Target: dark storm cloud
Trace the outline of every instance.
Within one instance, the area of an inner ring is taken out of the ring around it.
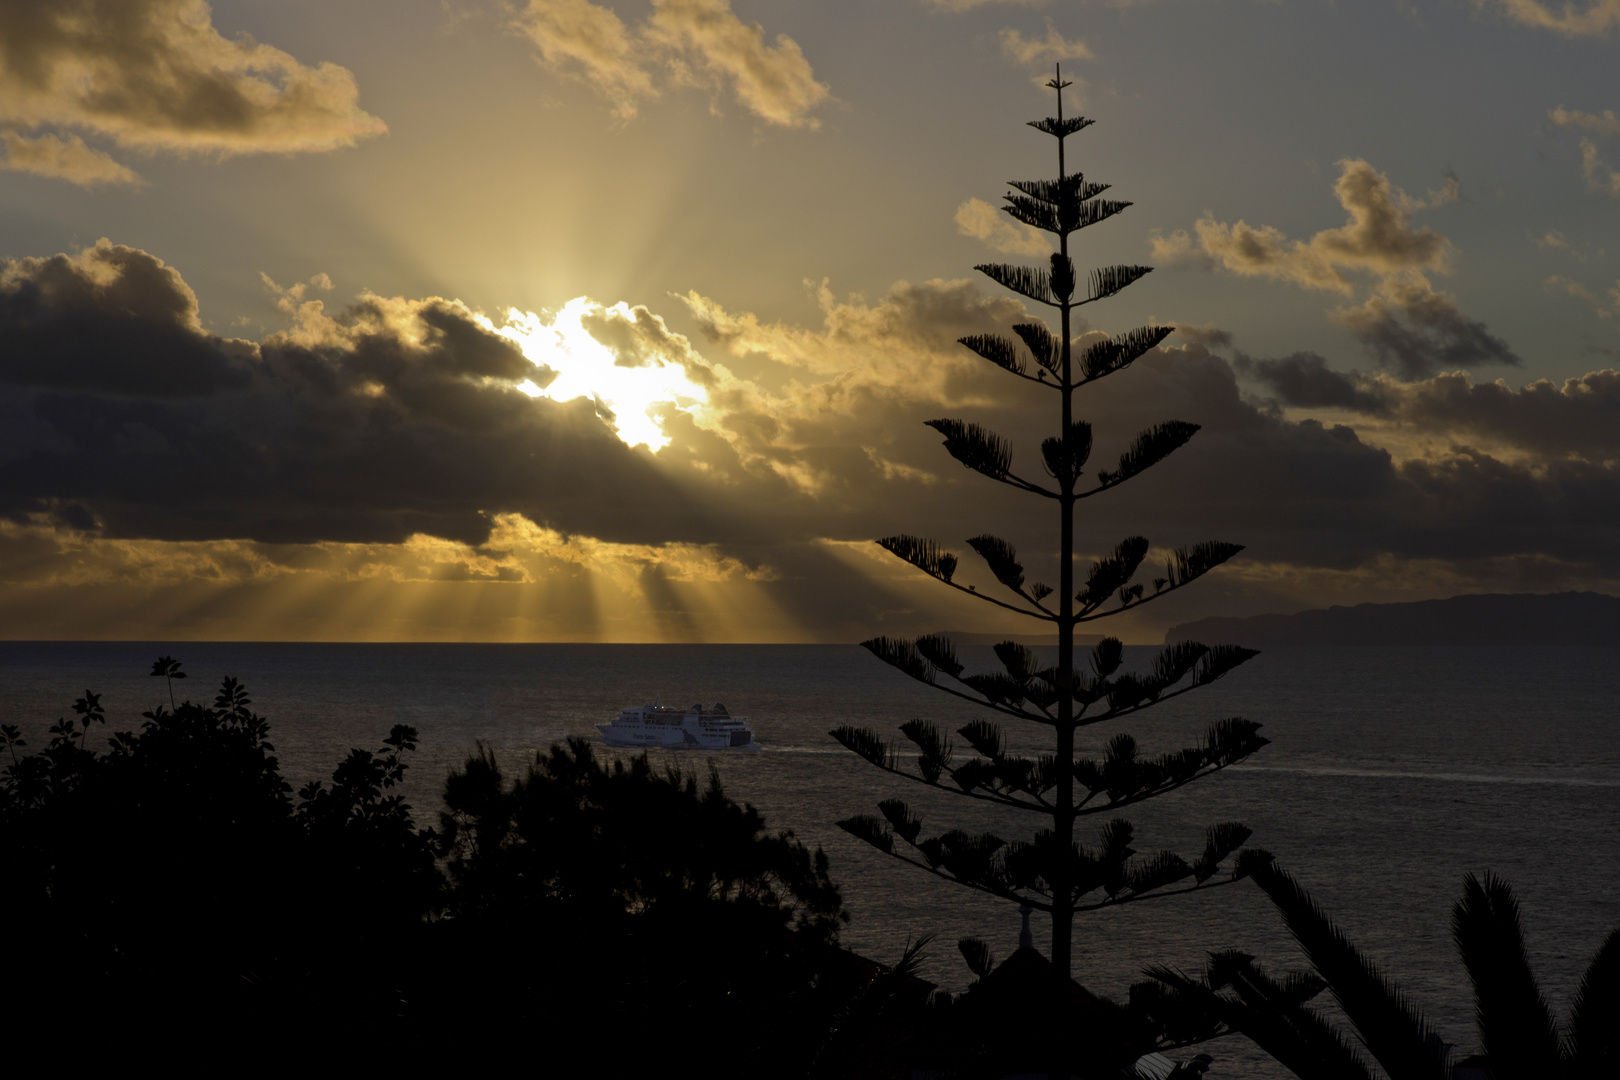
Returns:
[[[201,329],[195,295],[175,270],[147,253],[104,241],[75,257],[65,255],[8,262],[0,272],[0,384],[158,398],[199,396],[246,384],[253,347],[250,343],[223,340]]]
[[[1387,402],[1379,384],[1357,373],[1347,374],[1330,369],[1323,357],[1311,352],[1300,352],[1276,359],[1254,359],[1240,353],[1233,363],[1235,370],[1260,380],[1283,405],[1311,408],[1335,408],[1370,414],[1387,412]]]
[[[585,400],[561,404],[524,395],[515,385],[536,370],[511,343],[480,326],[463,306],[440,299],[409,301],[367,297],[336,320],[314,313],[292,333],[274,335],[260,345],[220,340],[197,325],[195,298],[178,274],[145,252],[103,243],[78,255],[7,263],[0,295],[0,412],[9,423],[0,441],[0,513],[13,518],[44,512],[75,526],[95,522],[106,535],[162,539],[388,542],[419,532],[476,543],[489,536],[491,515],[512,510],[562,530],[623,539],[665,538],[705,530],[700,502],[679,490],[649,458],[623,445]]]
[[[1620,459],[1620,373],[1607,369],[1564,380],[1561,386],[1542,379],[1516,390],[1502,381],[1476,383],[1464,373],[1443,375],[1399,388],[1400,417],[1424,428],[1458,431],[1505,443],[1548,459],[1579,457],[1598,465]]]
[[[1399,460],[1348,426],[1286,420],[1243,400],[1228,364],[1194,345],[1145,358],[1114,385],[1105,381],[1079,414],[1107,421],[1108,438],[1100,436],[1093,462],[1107,468],[1130,432],[1173,417],[1205,425],[1191,442],[1161,465],[1088,509],[1099,529],[1142,532],[1157,543],[1171,545],[1212,537],[1249,544],[1248,558],[1307,567],[1355,568],[1385,557],[1459,560],[1527,555],[1620,569],[1620,474],[1610,461],[1578,461],[1517,456],[1507,461],[1458,441],[1429,456]]]
[[[640,359],[704,369],[711,402],[701,417],[670,409],[663,422],[671,443],[656,455],[625,446],[588,400],[531,399],[516,387],[538,369],[456,301],[365,297],[335,318],[311,302],[297,307],[297,326],[256,344],[218,340],[198,326],[194,299],[178,274],[143,252],[102,244],[77,256],[9,263],[4,275],[8,325],[27,329],[29,346],[0,365],[0,513],[119,537],[208,541],[395,543],[418,533],[479,545],[489,539],[495,515],[516,514],[559,532],[627,544],[707,544],[791,582],[813,582],[816,544],[915,531],[962,550],[962,538],[990,530],[1023,546],[1034,578],[1051,543],[1050,504],[1021,497],[953,462],[923,421],[949,415],[981,422],[1013,439],[1015,470],[1043,481],[1036,447],[1051,426],[1051,389],[1017,383],[950,340],[1027,318],[1018,304],[961,281],[900,285],[876,303],[821,295],[825,322],[817,329],[764,324],[696,297],[688,302],[723,349],[775,359],[791,375],[779,392],[762,389],[705,360],[646,309],[620,309],[595,329]],[[1171,418],[1204,425],[1192,442],[1158,467],[1082,507],[1082,548],[1095,553],[1136,532],[1165,548],[1216,537],[1246,544],[1255,563],[1353,570],[1390,557],[1459,560],[1519,556],[1601,566],[1620,564],[1620,494],[1609,433],[1620,395],[1613,372],[1516,391],[1447,376],[1416,383],[1333,372],[1314,354],[1244,362],[1248,371],[1290,404],[1378,412],[1380,424],[1421,428],[1439,448],[1401,460],[1350,426],[1292,419],[1243,397],[1233,367],[1200,344],[1156,351],[1077,396],[1078,415],[1097,425],[1090,473],[1111,468],[1138,432]],[[88,334],[104,318],[118,331]]]
[[[1506,342],[1492,334],[1483,322],[1467,317],[1449,295],[1434,290],[1427,280],[1417,275],[1410,280],[1387,280],[1362,306],[1334,311],[1331,317],[1345,327],[1371,351],[1379,365],[1406,379],[1420,378],[1441,371],[1490,364],[1521,366],[1522,361]]]

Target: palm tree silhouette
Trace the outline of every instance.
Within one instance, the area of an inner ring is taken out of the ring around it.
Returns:
[[[1412,1001],[1343,935],[1308,893],[1264,851],[1247,852],[1240,867],[1271,899],[1316,972],[1274,980],[1249,955],[1235,951],[1213,954],[1206,974],[1196,977],[1162,966],[1146,970],[1163,988],[1153,1007],[1163,1022],[1201,1028],[1206,1035],[1240,1032],[1303,1080],[1443,1080],[1482,1077],[1492,1080],[1550,1080],[1620,1076],[1620,926],[1609,933],[1580,981],[1567,1030],[1562,1034],[1528,964],[1517,903],[1507,882],[1493,874],[1465,876],[1463,898],[1453,907],[1453,936],[1473,986],[1481,1054],[1452,1065],[1450,1049]],[[1306,1003],[1322,989],[1329,991],[1351,1024],[1353,1040]]]

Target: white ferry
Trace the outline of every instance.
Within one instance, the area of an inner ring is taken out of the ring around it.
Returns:
[[[612,723],[597,725],[604,743],[611,746],[638,748],[669,748],[758,750],[762,747],[754,738],[753,730],[746,718],[731,716],[723,704],[705,705],[698,703],[685,710],[649,702],[639,707],[623,709]]]

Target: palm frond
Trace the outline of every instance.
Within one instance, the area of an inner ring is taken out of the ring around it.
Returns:
[[[1077,596],[1083,612],[1091,610],[1105,602],[1114,592],[1127,584],[1140,565],[1148,549],[1148,540],[1138,536],[1121,540],[1111,555],[1092,564],[1085,587]]]
[[[1023,684],[1041,673],[1039,658],[1031,648],[1012,641],[1003,641],[993,646],[993,650],[1010,677]]]
[[[938,838],[939,865],[959,880],[977,884],[994,886],[1001,883],[1002,877],[995,862],[995,855],[1006,846],[1006,841],[992,833],[968,833],[962,830],[951,830]]]
[[[957,339],[959,343],[973,351],[978,355],[1004,369],[1020,375],[1025,374],[1025,366],[1022,358],[1018,354],[1014,343],[998,335],[978,334]]]
[[[897,760],[893,751],[889,744],[870,729],[844,725],[835,729],[829,733],[835,740],[865,760],[880,767],[892,769],[897,767]]]
[[[1559,1071],[1560,1037],[1553,1015],[1531,972],[1524,944],[1518,905],[1507,883],[1488,872],[1483,883],[1470,873],[1464,880],[1464,897],[1453,907],[1452,934],[1473,984],[1478,1028],[1483,1048],[1493,1073],[1503,1077],[1552,1077]]]
[[[997,705],[1016,705],[1026,698],[1026,688],[1023,683],[1003,673],[998,672],[962,676],[961,681],[985,697],[987,701]]]
[[[1212,956],[1206,983],[1162,967],[1148,969],[1148,974],[1202,1000],[1227,1026],[1247,1036],[1281,1064],[1303,1080],[1370,1080],[1371,1072],[1332,1025],[1295,996],[1292,986],[1272,980],[1247,954],[1229,952]],[[1215,994],[1215,988],[1227,991],[1226,995]]]
[[[1153,267],[1136,265],[1117,265],[1092,271],[1089,277],[1089,289],[1087,297],[1084,302],[1088,303],[1114,295],[1153,270]]]
[[[1295,880],[1273,862],[1257,859],[1247,861],[1248,872],[1277,907],[1286,925],[1353,1024],[1363,1044],[1389,1075],[1416,1080],[1447,1080],[1447,1047],[1398,986],[1381,975],[1375,965],[1350,943]]]
[[[982,534],[967,540],[968,544],[982,557],[998,581],[1015,591],[1021,591],[1024,583],[1023,566],[1018,562],[1016,549],[1007,541],[989,534]]]
[[[1093,647],[1090,663],[1093,672],[1098,679],[1106,679],[1119,669],[1123,661],[1123,645],[1119,638],[1105,637]]]
[[[930,721],[905,721],[900,730],[920,752],[917,761],[917,771],[922,772],[922,778],[934,785],[940,778],[940,774],[951,766],[951,761],[956,755],[956,748],[947,735],[940,731],[940,726]]]
[[[1058,301],[1051,289],[1046,270],[1021,265],[986,263],[973,267],[1006,288],[1037,302],[1057,307]]]
[[[876,541],[881,547],[933,577],[949,584],[958,564],[957,556],[942,550],[934,541],[905,534],[900,534]]]
[[[878,805],[880,810],[893,828],[894,832],[909,843],[915,843],[920,832],[922,824],[921,819],[915,815],[904,801],[897,799],[882,800]]]
[[[1005,478],[1010,468],[1011,446],[1007,440],[980,425],[955,419],[935,419],[924,422],[946,437],[944,444],[950,454],[966,467],[997,480]]]
[[[1185,641],[1173,644],[1164,649],[1155,660],[1151,679],[1162,687],[1169,687],[1181,681],[1209,652],[1209,647],[1196,642]]]
[[[1059,373],[1060,351],[1060,343],[1045,325],[1037,322],[1015,324],[1012,328],[1024,343],[1038,364],[1047,371],[1055,375]]]
[[[1222,677],[1233,669],[1257,655],[1260,651],[1234,645],[1218,645],[1210,648],[1201,659],[1194,680],[1197,685],[1204,686]]]
[[[1107,219],[1133,204],[1128,201],[1117,201],[1097,200],[1079,205],[1072,221],[1065,221],[1066,232],[1091,226]]]
[[[976,752],[989,759],[997,759],[1003,756],[1004,745],[1002,728],[997,724],[982,720],[974,720],[959,729],[958,733],[973,747]]]
[[[891,638],[885,636],[863,641],[860,645],[879,659],[913,678],[932,685],[935,680],[935,668],[920,654],[911,641],[905,639]]]
[[[857,815],[835,822],[837,826],[850,834],[887,853],[893,853],[894,837],[874,815]]]
[[[961,674],[964,665],[957,658],[954,645],[948,638],[938,634],[933,634],[918,638],[914,645],[918,653],[936,668],[955,678]]]
[[[1568,1057],[1580,1076],[1620,1075],[1620,1015],[1620,926],[1610,932],[1580,980],[1572,1007],[1567,1043]]]
[[[979,978],[985,978],[994,968],[994,963],[988,945],[980,939],[972,937],[964,937],[958,941],[957,946],[970,970]]]
[[[1127,885],[1134,893],[1141,894],[1169,885],[1193,875],[1193,870],[1180,856],[1168,851],[1161,851],[1155,855],[1132,865],[1127,872]]]
[[[1071,423],[1067,441],[1060,436],[1046,439],[1041,446],[1044,461],[1050,474],[1066,486],[1079,477],[1090,454],[1092,446],[1092,426],[1084,420]]]
[[[1205,752],[1211,764],[1223,767],[1242,760],[1269,744],[1269,740],[1256,734],[1262,725],[1239,717],[1231,717],[1212,724],[1207,730]]]
[[[943,734],[937,725],[928,721],[914,719],[901,725],[900,731],[921,751],[918,762],[920,772],[929,783],[936,783],[943,771],[949,769],[954,757],[954,746],[951,740]]]
[[[1167,567],[1167,573],[1171,584],[1177,586],[1184,585],[1225,562],[1244,549],[1244,545],[1215,541],[1205,541],[1187,548],[1177,549]]]
[[[1079,131],[1095,122],[1087,118],[1077,116],[1061,119],[1048,117],[1040,120],[1030,121],[1028,125],[1060,139]]]
[[[1055,436],[1040,443],[1040,453],[1047,463],[1047,472],[1065,486],[1078,478],[1092,454],[1092,426],[1080,419],[1069,425],[1069,437]]]
[[[1035,228],[1056,234],[1066,231],[1062,224],[1062,204],[1054,205],[1025,196],[1017,195],[1004,195],[1006,205],[1001,208],[1016,220]]]
[[[1121,456],[1116,472],[1099,472],[1099,479],[1104,486],[1111,486],[1122,482],[1148,469],[1188,442],[1199,429],[1200,425],[1179,421],[1169,421],[1157,425],[1138,434],[1128,450]]]
[[[1071,173],[1059,180],[1008,181],[1008,185],[1035,199],[1052,206],[1057,206],[1067,201],[1084,202],[1109,189],[1111,185],[1086,181],[1083,174]]]
[[[1239,822],[1225,822],[1212,825],[1207,829],[1205,850],[1194,867],[1194,877],[1200,884],[1212,877],[1221,863],[1248,840],[1253,831]]]
[[[1122,369],[1159,344],[1174,331],[1174,327],[1142,327],[1089,346],[1080,357],[1080,371],[1086,381],[1092,381]]]

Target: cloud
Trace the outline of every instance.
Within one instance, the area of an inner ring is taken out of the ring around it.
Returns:
[[[658,96],[652,77],[645,67],[640,44],[612,10],[584,0],[532,0],[515,25],[540,49],[540,61],[552,69],[577,73],[613,103],[615,114],[625,119],[635,116],[637,100]]]
[[[1048,19],[1044,38],[1025,38],[1018,30],[1009,28],[1001,30],[999,34],[1003,54],[1017,63],[1023,65],[1039,64],[1045,65],[1072,59],[1092,59],[1093,54],[1083,41],[1076,39],[1066,39]]]
[[[1559,106],[1549,111],[1549,117],[1556,127],[1583,130],[1593,134],[1608,136],[1620,136],[1620,120],[1613,110],[1606,110],[1601,114],[1592,114]]]
[[[1407,378],[1415,378],[1443,369],[1485,364],[1522,365],[1522,360],[1505,341],[1491,334],[1483,322],[1466,317],[1451,296],[1438,291],[1420,274],[1386,277],[1361,306],[1334,309],[1329,318],[1347,329],[1371,351],[1379,364]]]
[[[934,10],[950,13],[958,13],[993,4],[1004,4],[1018,6],[1034,6],[1044,0],[923,0],[924,5]]]
[[[1195,223],[1196,239],[1184,231],[1152,234],[1154,256],[1173,265],[1191,265],[1293,284],[1305,288],[1353,296],[1358,288],[1350,273],[1370,274],[1376,281],[1361,305],[1337,308],[1328,314],[1372,351],[1379,363],[1411,378],[1458,364],[1521,363],[1516,354],[1480,322],[1464,316],[1453,297],[1435,289],[1424,271],[1447,273],[1455,253],[1447,237],[1432,228],[1412,225],[1411,213],[1457,200],[1461,188],[1454,176],[1420,200],[1408,195],[1361,159],[1343,159],[1334,193],[1350,219],[1342,226],[1317,232],[1308,241],[1292,240],[1275,227],[1222,223],[1208,212]]]
[[[1553,275],[1548,277],[1544,283],[1544,290],[1551,292],[1563,292],[1587,304],[1600,319],[1607,319],[1620,312],[1620,281],[1610,290],[1607,298],[1600,298],[1584,285],[1576,280],[1560,275]]]
[[[710,87],[727,86],[740,104],[758,118],[778,126],[816,128],[820,123],[811,113],[828,99],[830,89],[817,81],[798,44],[783,34],[767,45],[762,26],[743,22],[731,9],[729,0],[654,0],[652,16],[635,28],[628,27],[612,9],[584,0],[530,0],[512,26],[538,46],[543,65],[584,78],[613,103],[615,114],[625,120],[637,115],[638,102],[659,96],[659,80],[653,72],[662,68],[667,83]]]
[[[175,270],[146,252],[104,241],[75,255],[58,255],[44,259],[5,260],[0,266],[0,382],[8,386],[153,398],[200,397],[245,384],[250,376],[244,360],[254,351],[249,343],[222,339],[205,331],[200,324],[196,297]]]
[[[1605,249],[1599,247],[1594,249],[1590,244],[1574,244],[1559,230],[1551,229],[1539,237],[1531,237],[1536,246],[1545,249],[1562,251],[1582,264],[1587,264],[1593,257],[1602,258]]]
[[[1322,356],[1310,352],[1301,352],[1275,359],[1254,359],[1241,354],[1234,363],[1235,370],[1260,380],[1283,404],[1295,407],[1341,409],[1373,415],[1387,413],[1388,404],[1380,382],[1357,373],[1346,374],[1330,369]]]
[[[1559,107],[1549,111],[1549,119],[1558,128],[1585,132],[1579,143],[1582,157],[1582,173],[1590,189],[1620,198],[1620,174],[1601,157],[1597,143],[1591,136],[1608,137],[1620,136],[1620,120],[1613,110],[1606,110],[1600,115]]]
[[[267,542],[400,542],[415,532],[472,543],[488,539],[493,515],[513,511],[550,526],[609,538],[644,533],[648,514],[678,534],[704,515],[703,507],[613,434],[591,401],[534,400],[518,387],[538,370],[518,349],[454,300],[365,297],[333,316],[316,299],[297,303],[295,325],[258,343],[222,340],[200,328],[195,297],[177,272],[146,252],[105,242],[76,255],[8,262],[0,276],[0,404],[0,517],[44,514],[116,537],[171,540],[237,539]],[[602,490],[616,490],[624,499],[602,500]]]
[[[535,318],[541,329],[603,352],[606,367],[631,377],[679,371],[705,394],[701,408],[661,407],[662,450],[628,447],[598,400],[525,391],[575,375],[564,356],[525,356],[504,325],[451,299],[371,296],[328,311],[325,277],[271,290],[289,325],[253,343],[209,334],[183,277],[151,253],[105,242],[77,253],[7,262],[0,274],[0,572],[3,616],[56,627],[64,610],[176,611],[217,633],[229,623],[223,607],[271,613],[279,634],[360,636],[340,612],[399,610],[395,636],[431,636],[468,617],[471,636],[640,639],[701,635],[724,625],[743,635],[846,640],[861,633],[938,629],[975,613],[871,546],[871,538],[907,530],[964,550],[962,538],[990,529],[1022,546],[1034,577],[1049,577],[1050,510],[958,466],[923,421],[960,415],[1012,436],[1014,469],[1040,479],[1038,441],[1052,426],[1051,392],[1014,381],[955,342],[1032,318],[1022,302],[967,281],[902,282],[871,300],[812,285],[821,314],[813,326],[772,322],[693,293],[682,300],[704,337],[689,340],[649,307],[587,301]],[[1337,373],[1311,353],[1230,364],[1198,342],[1157,350],[1077,397],[1078,415],[1097,425],[1091,470],[1110,468],[1137,432],[1174,417],[1204,426],[1188,448],[1088,508],[1085,557],[1137,532],[1164,548],[1217,537],[1251,545],[1227,587],[1298,596],[1325,575],[1345,589],[1410,578],[1412,566],[1442,567],[1463,583],[1522,564],[1559,581],[1620,576],[1620,376],[1600,371],[1562,385],[1476,384],[1463,374],[1415,380]],[[1333,408],[1368,420],[1326,424],[1244,396],[1240,373],[1297,408]],[[994,585],[968,554],[960,578]],[[1190,617],[1178,600],[1163,606],[1167,622]],[[315,622],[285,621],[293,609],[322,613]]]
[[[1422,380],[1402,381],[1385,374],[1342,373],[1329,369],[1324,359],[1314,353],[1300,353],[1278,359],[1237,358],[1233,368],[1264,383],[1283,404],[1298,408],[1320,408],[1344,410],[1385,419],[1417,435],[1437,435],[1453,444],[1486,442],[1500,453],[1523,458],[1534,469],[1538,463],[1575,460],[1594,467],[1613,468],[1620,460],[1620,372],[1605,368],[1557,383],[1543,378],[1516,389],[1503,379],[1478,383],[1466,372],[1442,373]]]
[[[1339,161],[1341,171],[1334,193],[1351,218],[1344,226],[1316,233],[1309,241],[1290,240],[1273,226],[1255,228],[1240,220],[1235,224],[1220,223],[1207,213],[1196,223],[1197,244],[1184,232],[1153,236],[1154,256],[1173,264],[1193,260],[1241,274],[1289,282],[1307,288],[1350,293],[1354,290],[1344,271],[1357,270],[1383,274],[1422,269],[1445,270],[1453,251],[1445,236],[1428,227],[1412,228],[1410,211],[1454,198],[1454,179],[1441,192],[1431,192],[1428,201],[1417,201],[1392,186],[1386,176],[1358,158]]]
[[[30,138],[13,131],[0,132],[0,145],[4,146],[5,156],[0,159],[0,169],[30,173],[47,177],[63,179],[85,187],[107,184],[139,185],[142,181],[138,175],[103,152],[87,146],[79,136],[71,135],[65,138],[50,134]]]
[[[1590,189],[1615,197],[1620,198],[1620,174],[1599,156],[1597,145],[1592,140],[1583,138],[1580,143],[1582,155],[1582,173]]]
[[[1477,383],[1465,373],[1445,374],[1417,383],[1387,386],[1388,396],[1396,415],[1405,423],[1421,429],[1442,430],[1490,440],[1534,456],[1541,461],[1574,460],[1611,470],[1620,459],[1620,372],[1604,369],[1564,380],[1562,385],[1543,379],[1514,390],[1505,380]]]
[[[387,131],[383,122],[359,109],[354,75],[331,62],[309,67],[286,53],[245,36],[233,41],[221,37],[211,24],[211,12],[204,0],[83,0],[69,5],[50,0],[15,0],[0,13],[0,122],[23,128],[74,128],[108,138],[126,148],[187,154],[300,153],[332,150]],[[75,138],[23,149],[23,160],[58,162],[57,174],[79,183],[85,178],[129,182],[114,163]]]
[[[1208,347],[1222,347],[1232,344],[1233,334],[1211,322],[1198,325],[1178,322],[1174,322],[1176,333],[1188,341]]]
[[[1499,7],[1510,19],[1535,28],[1551,30],[1571,37],[1582,36],[1603,36],[1620,27],[1620,0],[1585,0],[1584,4],[1567,0],[1556,8],[1539,0],[1474,0],[1481,7]]]
[[[1043,257],[1049,255],[1052,249],[1044,234],[1028,225],[1004,220],[996,208],[976,197],[963,202],[956,210],[955,221],[959,233],[982,241],[995,250],[1003,253]]]
[[[816,128],[820,123],[809,114],[828,97],[829,88],[816,80],[796,41],[779,34],[771,45],[766,45],[762,26],[745,23],[732,12],[729,0],[654,0],[654,12],[650,26],[655,34],[696,58],[714,78],[729,83],[739,102],[757,117],[781,126]]]

